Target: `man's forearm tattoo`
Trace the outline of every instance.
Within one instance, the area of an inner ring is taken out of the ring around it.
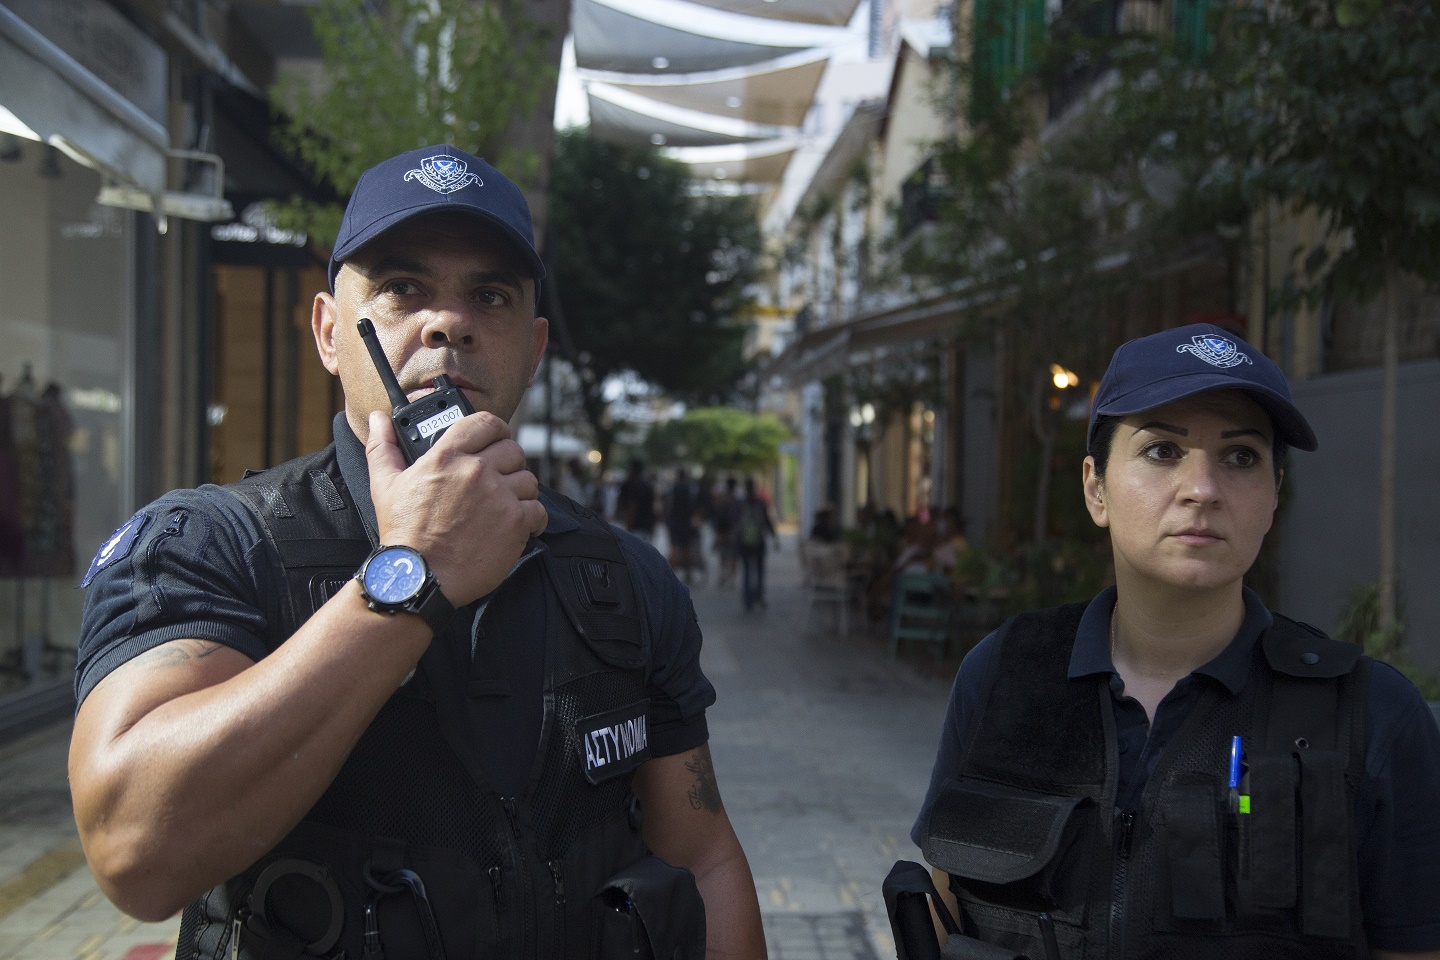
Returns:
[[[157,669],[173,667],[205,658],[222,648],[222,644],[212,641],[189,639],[183,639],[166,643],[143,654],[134,661],[138,665],[142,665],[148,669]]]
[[[686,767],[696,778],[688,793],[689,801],[693,809],[719,813],[723,806],[708,746],[702,746],[697,750],[694,758],[686,762]]]

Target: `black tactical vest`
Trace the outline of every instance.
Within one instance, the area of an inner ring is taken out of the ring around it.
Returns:
[[[1108,676],[1067,677],[1071,651],[1084,603],[1015,617],[1001,631],[993,681],[979,703],[959,774],[938,797],[925,828],[925,859],[949,874],[965,935],[1038,960],[1086,958],[1240,958],[1366,958],[1357,881],[1354,785],[1363,772],[1365,666],[1355,645],[1339,643],[1280,615],[1256,645],[1249,681],[1236,697],[1208,684],[1148,779],[1138,812],[1116,811],[1117,747]],[[1228,788],[1229,748],[1234,735],[1243,736],[1249,773],[1237,794],[1250,797],[1248,814]]]
[[[607,525],[585,509],[554,496],[580,525],[577,531],[542,537],[546,549],[524,562],[543,563],[547,611],[543,728],[536,761],[524,796],[503,800],[458,741],[469,729],[464,710],[469,678],[449,665],[443,640],[460,641],[456,626],[430,646],[411,678],[385,704],[321,799],[290,835],[249,869],[192,903],[183,914],[176,958],[272,960],[306,957],[408,960],[528,957],[569,958],[592,956],[598,927],[616,924],[614,913],[628,909],[626,868],[675,870],[648,856],[630,778],[648,756],[646,658],[638,602],[619,543]],[[373,547],[336,463],[334,447],[251,476],[228,488],[258,515],[288,586],[286,619],[275,631],[286,638],[349,580]],[[703,907],[698,937],[676,955],[703,957]]]

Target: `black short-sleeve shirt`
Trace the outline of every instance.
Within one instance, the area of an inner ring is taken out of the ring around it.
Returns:
[[[89,573],[76,670],[77,704],[116,667],[168,641],[185,638],[216,641],[258,662],[284,642],[271,629],[280,623],[284,580],[254,515],[223,487],[208,485],[168,493],[139,512],[103,546]],[[494,593],[458,613],[451,628],[435,640],[468,648],[467,658],[488,658],[472,672],[493,678],[486,696],[471,699],[470,716],[476,749],[484,768],[502,794],[515,795],[523,786],[538,745],[543,717],[545,610],[537,562],[521,563]],[[708,741],[705,711],[715,700],[714,690],[699,666],[701,635],[689,594],[654,548],[637,537],[616,530],[642,609],[648,650],[649,740],[653,757],[682,753]],[[337,461],[373,539],[375,526],[363,448],[341,413],[335,423]],[[574,521],[547,502],[551,531],[574,528]]]
[[[1364,777],[1357,790],[1358,872],[1365,931],[1370,947],[1414,953],[1440,949],[1440,819],[1434,814],[1440,794],[1440,730],[1419,691],[1395,669],[1384,663],[1373,663],[1365,705],[1366,755]],[[1119,760],[1117,807],[1132,810],[1170,739],[1178,732],[1205,684],[1220,684],[1235,694],[1243,687],[1251,667],[1253,646],[1274,620],[1256,593],[1245,589],[1246,612],[1239,632],[1226,649],[1182,681],[1160,703],[1152,726],[1139,702],[1126,695],[1109,655],[1108,628],[1117,593],[1111,586],[1088,604],[1077,631],[1068,673],[1070,677],[1110,673]],[[963,660],[952,690],[929,789],[910,836],[920,846],[929,810],[942,790],[959,772],[977,703],[992,681],[999,634],[991,633]]]

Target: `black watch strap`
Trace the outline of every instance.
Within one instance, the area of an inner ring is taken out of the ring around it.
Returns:
[[[444,595],[439,586],[432,578],[429,588],[423,596],[415,601],[411,609],[425,621],[435,635],[440,635],[448,626],[457,611]]]

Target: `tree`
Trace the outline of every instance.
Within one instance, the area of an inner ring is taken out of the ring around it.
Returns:
[[[277,114],[276,139],[343,195],[348,195],[364,170],[393,155],[430,144],[448,143],[487,158],[522,185],[531,184],[541,161],[533,149],[516,150],[507,132],[542,103],[541,93],[553,87],[556,66],[546,61],[546,32],[522,14],[521,4],[512,0],[392,0],[380,6],[361,0],[322,0],[312,13],[313,28],[322,50],[324,82],[317,90],[294,76],[275,84],[271,102]],[[293,198],[278,209],[282,220],[331,245],[338,230],[342,208]]]
[[[758,415],[728,407],[711,407],[687,410],[681,417],[653,427],[646,439],[645,448],[657,460],[672,462],[688,461],[698,464],[708,473],[729,471],[750,472],[773,466],[779,459],[779,446],[790,438],[789,431],[772,415]]]
[[[697,195],[686,167],[648,150],[615,146],[589,139],[583,132],[568,132],[557,137],[550,193],[548,315],[555,327],[553,342],[579,375],[582,406],[606,462],[617,431],[608,414],[606,383],[627,371],[683,402],[700,403],[727,401],[747,368],[741,352],[748,327],[740,318],[748,302],[746,291],[756,272],[761,237],[753,208],[746,199]]]
[[[1395,305],[1397,278],[1407,272],[1432,281],[1440,278],[1440,72],[1440,13],[1431,0],[1275,0],[1260,6],[1236,5],[1231,25],[1236,42],[1248,54],[1226,99],[1227,110],[1255,146],[1241,172],[1246,187],[1258,196],[1314,209],[1325,222],[1330,239],[1305,259],[1312,289],[1364,302],[1383,295],[1384,330],[1379,515],[1378,628],[1390,632],[1396,625],[1395,483],[1398,326]]]
[[[940,218],[929,244],[914,244],[911,268],[944,283],[962,282],[974,290],[960,328],[961,339],[997,352],[999,433],[1004,444],[1024,426],[1038,444],[1028,538],[1042,546],[1051,526],[1051,477],[1072,396],[1056,386],[1057,369],[1092,381],[1099,376],[1114,343],[1126,333],[1117,321],[1129,296],[1153,287],[1172,262],[1199,254],[1224,260],[1229,312],[1239,314],[1238,291],[1252,201],[1240,184],[1237,157],[1249,157],[1249,136],[1226,114],[1225,95],[1233,86],[1236,48],[1216,47],[1193,0],[1174,3],[1173,30],[1123,29],[1113,3],[1076,1],[1045,30],[1042,4],[1032,0],[984,0],[958,35],[966,45],[938,99],[942,109],[967,118],[972,126],[934,147],[947,186],[935,199]],[[1015,491],[1022,487],[1008,476],[1021,451],[1012,449],[997,459],[997,490]],[[1085,106],[1058,108],[1057,104],[1078,100],[1082,90]],[[1040,129],[1061,108],[1068,118]]]
[[[963,341],[995,350],[1000,378],[996,385],[1000,440],[1007,443],[1007,424],[1024,421],[1039,443],[1030,537],[1038,545],[1048,537],[1050,486],[1056,440],[1064,405],[1053,387],[1052,365],[1092,371],[1109,322],[1105,307],[1116,286],[1117,274],[1099,267],[1103,256],[1114,244],[1114,210],[1123,194],[1116,182],[1116,159],[1085,135],[1059,136],[1037,149],[1043,79],[1040,73],[1015,74],[1008,63],[991,70],[994,51],[1011,47],[990,41],[1011,22],[1004,14],[1005,2],[991,2],[977,16],[972,56],[959,61],[941,103],[974,121],[976,126],[934,146],[934,154],[947,186],[932,197],[938,220],[928,242],[912,245],[907,268],[942,284],[962,283],[972,290],[957,333]],[[1014,457],[1005,452],[997,459],[997,489],[1010,492],[1015,486],[1006,474]],[[1032,38],[1025,59],[1033,63],[1056,56],[1048,44]],[[1001,78],[1010,83],[1005,96],[996,87]]]

